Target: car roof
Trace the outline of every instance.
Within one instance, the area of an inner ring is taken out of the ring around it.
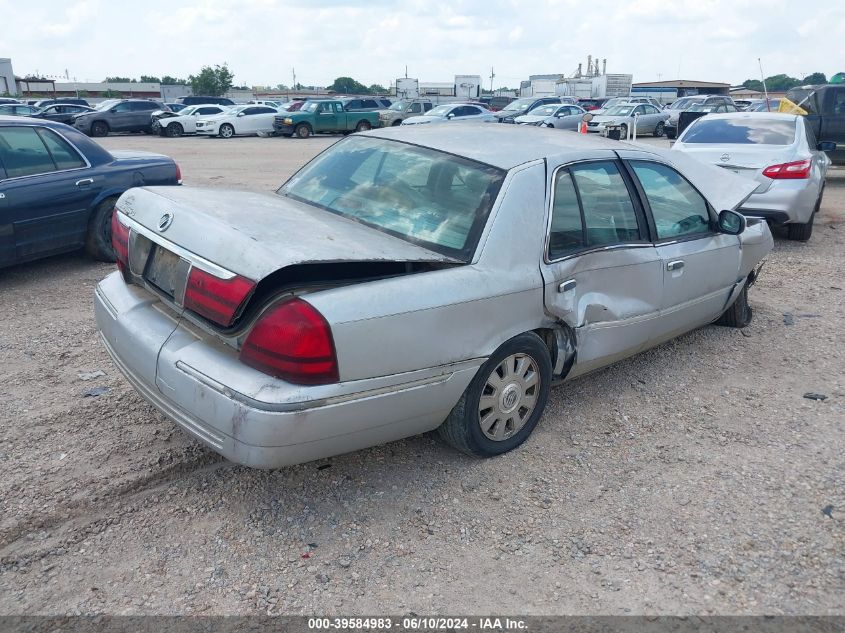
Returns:
[[[524,126],[466,122],[459,125],[415,126],[400,126],[381,128],[364,133],[369,136],[405,142],[453,154],[504,169],[510,169],[518,165],[535,160],[558,156],[562,154],[601,150],[643,149],[641,146],[580,134],[568,134],[560,131],[540,128],[524,129]]]

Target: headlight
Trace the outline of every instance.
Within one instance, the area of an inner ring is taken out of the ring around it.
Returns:
[[[290,118],[285,118],[282,122],[286,125],[291,125],[293,124],[293,120]]]

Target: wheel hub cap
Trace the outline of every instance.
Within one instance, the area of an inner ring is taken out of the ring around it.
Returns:
[[[526,354],[517,353],[507,357],[489,374],[479,401],[478,414],[478,421],[483,434],[488,438],[495,441],[507,440],[518,432],[528,421],[534,411],[540,387],[540,376],[538,366],[535,360]]]

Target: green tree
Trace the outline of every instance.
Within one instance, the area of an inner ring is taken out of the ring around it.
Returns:
[[[373,84],[369,86],[368,90],[370,94],[387,94],[389,91],[384,87],[378,84]]]
[[[749,79],[743,82],[742,86],[750,90],[755,90],[761,92],[763,91],[763,83],[759,80]]]
[[[285,84],[280,84],[282,83],[275,85],[275,90],[280,91],[288,91],[289,87]]]
[[[80,98],[84,98],[89,96],[89,92],[86,90],[79,90],[77,95]]]
[[[791,77],[785,74],[779,74],[766,78],[766,88],[770,91],[786,91],[802,83],[798,78]]]
[[[804,85],[820,84],[824,84],[828,83],[827,77],[824,73],[820,72],[814,72],[802,79],[801,84]]]
[[[103,83],[129,83],[135,81],[127,77],[122,77],[116,76],[114,77],[106,77]]]
[[[161,78],[161,85],[184,85],[188,83],[186,80],[173,77],[166,75]]]
[[[334,81],[328,88],[329,91],[342,94],[367,94],[368,90],[366,87],[350,77],[337,77]]]
[[[204,66],[198,75],[189,75],[188,80],[195,95],[216,96],[222,95],[231,88],[234,75],[225,63],[221,66],[216,64],[213,68],[209,66]]]
[[[106,98],[120,98],[123,96],[121,92],[114,90],[109,89],[100,93],[100,96]]]
[[[158,77],[154,76],[141,75],[139,79],[140,83],[161,83],[161,81]]]

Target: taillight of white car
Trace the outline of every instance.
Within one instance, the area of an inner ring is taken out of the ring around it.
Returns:
[[[764,176],[773,179],[804,179],[809,178],[812,162],[810,158],[805,160],[773,165],[766,168],[762,172]]]

